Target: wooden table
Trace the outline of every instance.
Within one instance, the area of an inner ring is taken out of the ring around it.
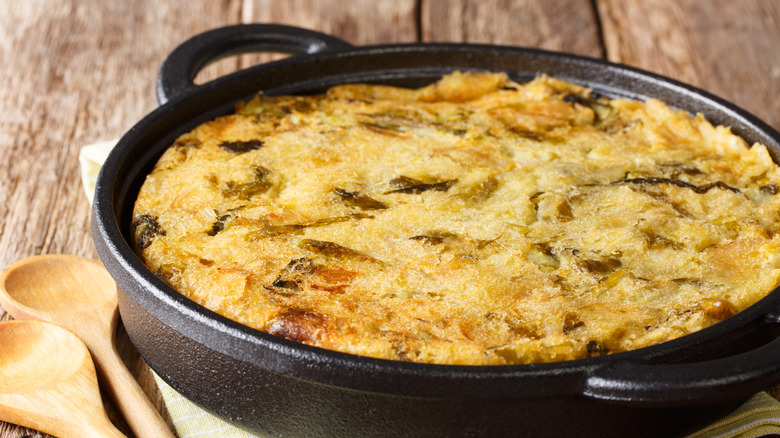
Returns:
[[[89,205],[81,187],[77,155],[82,145],[119,136],[155,107],[154,86],[158,66],[177,44],[197,33],[219,26],[250,22],[283,23],[323,31],[357,45],[397,42],[464,42],[515,45],[576,53],[635,66],[695,85],[747,109],[777,129],[780,124],[780,2],[773,0],[715,1],[675,0],[366,0],[224,0],[220,1],[100,0],[17,0],[0,2],[0,212],[0,268],[24,257],[44,253],[70,253],[97,259],[90,232]],[[119,329],[120,350],[151,398],[162,408],[161,399],[148,369]],[[218,61],[197,77],[202,82],[253,63],[266,61],[268,56],[246,55]],[[37,432],[0,422],[0,438],[44,436]],[[116,409],[108,402],[109,415],[124,432],[130,433]],[[0,320],[10,318],[0,308]]]

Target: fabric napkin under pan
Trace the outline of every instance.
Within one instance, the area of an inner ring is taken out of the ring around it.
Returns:
[[[727,416],[705,428],[686,438],[750,438],[780,435],[780,402],[765,392],[759,392]],[[179,438],[208,438],[212,437],[227,438],[243,438],[255,436],[227,423],[203,410],[173,389],[159,377],[155,376],[167,409],[174,423]],[[113,140],[96,143],[83,147],[79,157],[81,168],[83,186],[87,197],[91,203],[95,187],[95,183],[100,167],[117,141]]]

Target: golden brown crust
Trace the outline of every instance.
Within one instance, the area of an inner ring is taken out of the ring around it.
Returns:
[[[330,349],[388,359],[457,364],[505,364],[566,360],[634,349],[679,337],[727,318],[758,300],[778,284],[779,171],[763,145],[750,146],[727,130],[652,100],[644,103],[595,97],[582,87],[543,76],[527,84],[514,83],[501,74],[454,74],[420,90],[358,84],[335,87],[319,97],[260,96],[236,108],[238,113],[213,120],[180,137],[161,158],[138,194],[133,220],[139,251],[148,266],[185,296],[229,318],[279,336]]]

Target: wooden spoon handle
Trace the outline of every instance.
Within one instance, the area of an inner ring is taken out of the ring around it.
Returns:
[[[128,424],[136,436],[140,438],[148,437],[173,438],[175,437],[166,423],[122,361],[114,345],[106,342],[101,342],[100,346],[93,349],[92,353],[95,358],[95,364],[99,375],[103,376],[104,387],[119,408]]]

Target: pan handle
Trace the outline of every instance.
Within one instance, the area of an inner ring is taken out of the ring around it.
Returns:
[[[652,364],[627,361],[617,362],[596,370],[587,380],[584,394],[588,397],[618,403],[627,402],[635,406],[669,406],[673,404],[692,404],[731,400],[741,396],[748,396],[767,388],[768,384],[780,381],[780,338],[776,338],[755,349],[737,355],[702,362],[678,364]],[[770,316],[771,324],[780,325],[780,316]]]
[[[156,87],[157,100],[160,106],[176,96],[192,91],[198,87],[193,81],[199,71],[210,63],[229,56],[253,52],[272,52],[296,54],[311,54],[326,51],[333,51],[351,49],[352,45],[338,38],[325,34],[305,29],[290,26],[265,24],[242,24],[219,28],[199,34],[179,45],[164,61],[159,72]]]

